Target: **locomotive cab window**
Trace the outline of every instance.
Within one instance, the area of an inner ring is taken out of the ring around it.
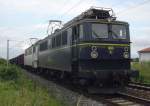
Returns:
[[[82,39],[83,39],[83,34],[84,36],[83,31],[83,25],[80,25],[79,30],[79,38]]]
[[[32,53],[32,47],[28,48],[25,52],[25,55],[31,55]]]
[[[73,29],[72,34],[73,32],[72,37],[73,35],[73,41],[77,40],[79,37],[79,27],[78,26],[74,26]]]
[[[71,44],[72,40],[71,41],[72,35],[72,28],[68,28],[70,29],[67,29],[67,44]]]
[[[127,33],[126,26],[124,25],[112,25],[112,32],[111,30],[112,34],[112,37],[115,39],[126,39]]]
[[[106,24],[92,24],[92,37],[95,38],[108,38],[108,25]]]

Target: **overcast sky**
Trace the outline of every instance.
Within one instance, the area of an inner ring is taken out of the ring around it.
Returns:
[[[150,0],[0,0],[0,57],[2,57],[6,58],[6,43],[7,39],[12,40],[11,42],[10,40],[10,57],[13,57],[18,55],[19,54],[24,52],[24,48],[26,48],[30,43],[31,45],[29,38],[43,38],[46,36],[46,32],[48,23],[48,20],[55,19],[62,20],[64,23],[68,21],[74,17],[92,6],[103,7],[112,8],[116,14],[118,20],[126,21],[129,22],[130,26],[130,30],[132,46],[132,57],[136,57],[138,56],[137,51],[141,49],[146,47],[150,47]]]

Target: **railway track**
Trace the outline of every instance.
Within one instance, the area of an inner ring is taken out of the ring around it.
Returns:
[[[150,85],[137,83],[130,83],[129,82],[128,87],[133,88],[139,89],[142,90],[150,91]]]
[[[75,88],[75,87],[68,86],[64,84],[62,84],[56,83],[59,85],[68,89],[69,90],[70,90],[84,96],[83,100],[81,97],[78,101],[77,99],[77,105],[74,106],[150,106],[150,99],[146,99],[137,95],[133,95],[135,94],[127,91],[129,90],[129,91],[134,88],[135,91],[133,92],[137,92],[137,88],[139,91],[139,87],[133,87],[133,86],[125,92],[119,92],[118,94],[112,95],[91,95],[86,92],[83,91]],[[144,93],[144,91],[141,86],[140,91],[141,89]],[[38,75],[36,74],[36,76],[40,76]],[[30,77],[32,73],[33,74],[32,72],[30,75]],[[44,83],[44,82],[45,81],[41,82]],[[46,85],[48,85],[47,83]],[[34,75],[35,77],[35,74]],[[43,79],[43,76],[42,77]]]
[[[144,86],[150,87],[150,84],[143,83],[137,82],[131,82],[129,83],[134,84]]]
[[[145,102],[143,105],[143,103],[135,102],[135,100],[130,100],[126,98],[118,96],[118,97],[109,98],[104,100],[107,104],[109,106],[145,106]]]
[[[138,84],[129,84],[129,85],[126,90],[125,90],[121,92],[116,93],[118,94],[110,95],[93,95],[88,98],[93,98],[91,99],[99,101],[101,102],[107,106],[150,106],[150,91],[149,86],[146,86]],[[93,105],[90,105],[85,104],[85,106],[93,106]],[[94,106],[100,106],[98,105],[94,105]],[[86,104],[85,100],[84,101]],[[86,96],[88,96],[87,94]]]
[[[105,105],[103,106],[150,106],[150,100],[145,99],[141,98],[131,95],[127,94],[127,93],[120,92],[114,95],[93,95],[88,98],[92,98],[94,100],[99,101]],[[86,105],[85,103],[85,106],[94,106],[92,105]],[[100,106],[98,105],[93,105],[96,106]]]
[[[138,103],[142,105],[143,106],[143,105],[146,106],[150,106],[150,100],[148,99],[141,98],[133,95],[128,94],[130,93],[119,92],[118,95],[121,97],[128,99],[129,101],[133,101],[134,103]]]
[[[129,83],[129,84],[126,88],[125,93],[126,93],[135,97],[142,98],[144,100],[150,101],[150,87],[148,85],[133,83]]]

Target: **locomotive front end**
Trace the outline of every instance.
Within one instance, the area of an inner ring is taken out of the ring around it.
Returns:
[[[72,54],[72,56],[73,60],[72,65],[74,72],[79,72],[75,75],[77,75],[80,83],[89,87],[97,86],[105,89],[106,92],[106,88],[121,88],[128,84],[128,83],[133,75],[134,77],[138,76],[138,71],[133,71],[132,72],[130,63],[131,61],[130,41],[129,24],[126,22],[121,21],[117,21],[115,20],[117,19],[108,13],[112,10],[100,10],[92,9],[88,11],[83,13],[78,19],[83,18],[76,26],[79,28],[73,27]]]
[[[131,70],[130,61],[131,61],[130,48],[129,26],[127,23],[123,22],[115,22],[117,21],[109,22],[105,22],[95,21],[97,22],[92,22],[88,23],[90,30],[86,37],[86,40],[84,40],[80,41],[79,46],[79,68],[80,76],[82,77],[84,76],[90,84],[89,85],[93,84],[102,87],[122,87],[126,85],[130,80],[130,78],[133,73],[138,73],[136,72]]]

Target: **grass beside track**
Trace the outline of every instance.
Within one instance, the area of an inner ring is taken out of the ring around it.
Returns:
[[[133,62],[132,64],[132,68],[135,69],[139,70],[140,75],[139,78],[136,79],[137,82],[143,83],[150,84],[150,62],[145,62],[141,63],[137,62]]]
[[[64,103],[58,100],[52,95],[50,96],[47,89],[42,87],[43,86],[38,85],[33,81],[29,79],[21,72],[21,68],[18,67],[14,65],[9,64],[9,66],[7,69],[6,65],[6,61],[2,59],[0,59],[0,106],[64,106]]]

